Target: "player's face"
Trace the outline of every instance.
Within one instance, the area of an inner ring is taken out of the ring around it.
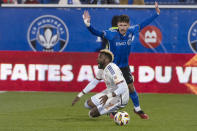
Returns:
[[[122,22],[118,22],[118,27],[120,34],[125,35],[130,25],[128,24],[130,23]]]
[[[100,69],[104,69],[105,61],[105,55],[101,53],[99,53],[97,60],[99,70]]]

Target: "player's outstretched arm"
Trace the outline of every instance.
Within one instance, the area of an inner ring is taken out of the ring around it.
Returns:
[[[158,17],[160,13],[160,8],[159,10],[158,4],[159,3],[155,2],[155,7],[156,13],[155,13],[149,18],[145,20],[139,24],[140,28],[139,29],[141,30],[146,26],[150,24],[154,19]]]
[[[94,35],[98,36],[103,37],[104,33],[95,29],[91,26],[90,19],[91,19],[90,15],[88,11],[84,11],[83,15],[82,15],[84,23],[90,32]]]
[[[72,106],[76,104],[80,99],[81,97],[89,92],[94,89],[99,82],[101,80],[99,80],[95,78],[90,82],[89,83],[77,96],[76,96],[72,103]]]
[[[160,14],[160,10],[158,4],[158,2],[155,2],[155,8],[158,15]]]
[[[74,97],[76,98],[72,101],[72,106],[74,106],[76,102],[77,103],[80,99],[80,97],[76,96],[78,97]]]

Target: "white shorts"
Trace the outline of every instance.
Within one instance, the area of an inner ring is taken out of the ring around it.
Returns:
[[[122,97],[120,96],[112,97],[107,100],[105,104],[106,105],[104,105],[100,103],[100,99],[99,98],[104,95],[108,95],[106,94],[111,93],[111,91],[105,90],[104,91],[95,95],[91,97],[92,102],[95,104],[100,114],[101,115],[116,111],[121,108],[125,107],[128,102],[129,99],[125,101],[128,101],[123,103],[125,104],[123,104],[122,99]]]

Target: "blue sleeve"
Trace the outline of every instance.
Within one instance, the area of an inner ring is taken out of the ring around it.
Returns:
[[[128,29],[129,32],[134,34],[139,32],[140,30],[140,26],[138,25],[132,25],[134,26],[130,26]]]
[[[157,13],[154,13],[152,16],[141,23],[139,24],[140,28],[141,31],[145,26],[146,26],[150,24],[155,18],[159,16]]]
[[[102,37],[104,36],[104,32],[99,31],[95,29],[90,25],[91,26],[87,27],[90,32],[94,35]]]

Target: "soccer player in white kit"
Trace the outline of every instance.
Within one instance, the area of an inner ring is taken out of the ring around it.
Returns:
[[[79,101],[81,97],[85,94],[86,94],[96,87],[96,85],[100,82],[98,81],[104,80],[105,83],[107,87],[105,90],[93,96],[85,102],[84,106],[89,109],[90,109],[89,114],[90,117],[98,117],[98,116],[117,111],[119,109],[124,107],[128,104],[129,98],[129,92],[127,84],[120,69],[119,68],[116,64],[112,63],[114,57],[111,51],[104,49],[105,50],[101,50],[99,54],[97,59],[98,65],[99,70],[95,78],[79,93],[73,101],[72,104],[73,105],[78,101]]]

